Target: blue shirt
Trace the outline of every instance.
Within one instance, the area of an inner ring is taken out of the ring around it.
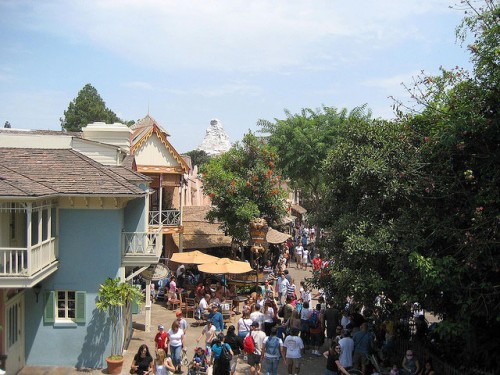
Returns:
[[[211,348],[213,355],[214,353],[214,358],[217,359],[219,358],[222,352],[222,345],[218,344],[214,344]],[[225,346],[228,351],[232,350],[231,349],[230,345],[226,343],[222,344]]]
[[[223,315],[218,311],[217,312],[213,314],[210,318],[212,322],[212,323],[215,327],[217,332],[222,332],[224,327]]]

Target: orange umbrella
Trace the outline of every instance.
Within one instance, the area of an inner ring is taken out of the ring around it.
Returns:
[[[240,274],[249,272],[253,271],[249,263],[245,262],[232,260],[228,258],[222,258],[212,263],[205,263],[198,266],[199,271],[207,273],[216,274],[222,274],[226,273],[235,274]]]
[[[211,263],[216,261],[220,259],[220,258],[206,254],[198,250],[194,250],[194,251],[178,253],[174,253],[170,259],[170,261],[183,264],[198,264]]]

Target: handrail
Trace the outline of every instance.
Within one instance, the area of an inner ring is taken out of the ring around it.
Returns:
[[[149,212],[149,225],[175,226],[180,225],[180,210],[161,210],[161,214],[159,210],[153,210]]]

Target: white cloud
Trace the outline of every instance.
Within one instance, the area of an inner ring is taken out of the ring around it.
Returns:
[[[429,0],[422,2],[407,0],[356,1],[352,2],[324,0],[299,1],[295,0],[269,2],[265,0],[240,1],[236,0],[216,1],[131,0],[97,1],[81,0],[70,2],[54,1],[46,3],[37,3],[34,9],[35,15],[45,26],[37,26],[70,39],[74,43],[96,43],[140,65],[161,69],[215,69],[221,71],[272,71],[287,67],[294,67],[314,60],[315,69],[321,69],[321,65],[328,66],[330,61],[342,58],[348,60],[356,58],[361,50],[366,57],[372,49],[385,48],[401,41],[424,37],[425,29],[416,22],[421,15],[448,11],[449,0]],[[347,49],[338,50],[334,47],[350,45],[354,52]]]
[[[121,85],[128,88],[146,90],[152,90],[154,89],[153,85],[147,82],[139,81],[128,81],[130,82],[125,82]]]

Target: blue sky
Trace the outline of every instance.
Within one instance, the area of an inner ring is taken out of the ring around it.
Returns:
[[[125,120],[137,120],[149,113],[171,134],[170,141],[178,151],[185,152],[198,147],[212,118],[219,118],[233,143],[249,130],[256,131],[257,119],[285,118],[284,108],[296,114],[303,108],[318,108],[323,105],[349,109],[366,103],[376,117],[393,118],[390,95],[403,99],[408,97],[400,83],[409,83],[421,70],[435,75],[439,67],[470,66],[467,50],[455,42],[455,28],[463,17],[463,12],[449,8],[456,1],[442,0],[285,0],[281,1],[263,0],[178,1],[162,0],[92,0],[50,1],[0,0],[0,127],[8,120],[16,128],[60,130],[59,119],[82,87],[89,82],[96,88],[108,107]]]

